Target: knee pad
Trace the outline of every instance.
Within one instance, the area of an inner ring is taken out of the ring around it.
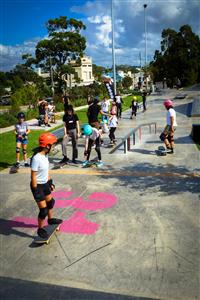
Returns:
[[[20,153],[20,148],[18,147],[16,147],[16,153]]]
[[[52,209],[53,208],[55,204],[55,200],[52,198],[51,200],[47,202],[47,207],[48,209]]]
[[[23,149],[23,154],[25,155],[27,153],[26,149]]]
[[[48,214],[48,208],[46,207],[44,208],[40,208],[40,211],[38,215],[38,218],[43,219],[45,219]]]

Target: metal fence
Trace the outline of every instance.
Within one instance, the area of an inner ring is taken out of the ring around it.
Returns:
[[[123,147],[123,153],[126,154],[128,150],[129,152],[133,146],[136,144],[136,136],[138,139],[140,144],[142,141],[143,129],[147,127],[148,127],[148,132],[149,134],[154,133],[155,135],[157,130],[157,126],[156,122],[150,122],[152,123],[148,123],[142,124],[138,126],[129,132],[121,141],[118,145],[109,152],[111,154],[113,153],[120,148]]]

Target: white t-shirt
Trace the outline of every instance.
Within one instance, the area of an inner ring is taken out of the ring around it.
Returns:
[[[118,121],[116,116],[114,114],[113,118],[112,116],[109,123],[109,127],[117,127],[117,121]]]
[[[116,97],[115,95],[116,103],[121,103],[121,97],[122,96],[118,95]]]
[[[31,170],[37,172],[37,177],[36,175],[37,180],[37,184],[45,184],[48,180],[49,166],[48,155],[43,155],[39,153],[37,153],[34,157],[33,155],[31,166]]]
[[[101,104],[101,108],[103,112],[108,112],[109,110],[110,100],[105,100],[107,101],[103,101]]]
[[[100,135],[99,131],[95,128],[92,128],[92,134],[88,137],[94,141],[100,136]]]
[[[174,124],[172,125],[177,126],[176,117],[176,113],[174,109],[172,108],[170,108],[167,112],[167,125],[170,125],[171,127],[171,117],[174,117]]]

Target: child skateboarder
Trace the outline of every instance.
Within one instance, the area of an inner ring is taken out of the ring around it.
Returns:
[[[133,96],[133,99],[130,107],[132,110],[130,119],[134,118],[133,117],[134,114],[136,118],[138,106],[137,97],[135,96]]]
[[[115,134],[114,134],[117,127],[118,121],[115,111],[113,109],[113,113],[111,110],[111,117],[109,119],[109,133],[110,143],[111,145],[116,143]]]
[[[28,124],[25,121],[25,115],[23,112],[19,112],[17,116],[18,120],[18,122],[15,126],[16,142],[16,162],[15,167],[18,168],[19,168],[20,164],[20,148],[22,148],[24,164],[25,167],[29,167],[29,165],[27,162],[27,149],[28,139],[28,135],[30,131],[28,128]]]
[[[169,99],[167,100],[165,100],[164,103],[163,103],[167,111],[166,120],[167,125],[165,127],[163,132],[160,136],[161,140],[164,141],[165,145],[167,149],[167,153],[172,154],[174,153],[174,133],[176,129],[177,125],[176,118],[176,113],[173,107],[173,102]]]
[[[37,232],[39,236],[43,238],[47,238],[49,236],[44,228],[45,219],[48,215],[48,224],[52,225],[53,224],[59,224],[63,221],[60,219],[53,218],[53,212],[52,212],[55,202],[52,196],[51,192],[55,189],[55,185],[54,185],[52,180],[49,175],[49,166],[48,155],[54,144],[56,143],[57,139],[53,134],[49,133],[42,133],[39,138],[39,148],[38,152],[32,157],[31,168],[31,181],[30,185],[33,196],[37,204],[39,209],[38,220],[38,228]]]
[[[91,152],[92,146],[95,145],[95,149],[97,153],[98,157],[98,160],[96,164],[98,168],[99,167],[103,166],[103,161],[102,163],[101,159],[100,142],[101,134],[100,130],[97,129],[88,124],[86,124],[83,129],[83,132],[86,138],[85,143],[85,148],[84,155],[86,159],[85,160],[82,165],[85,167],[88,165],[89,165],[89,161]]]

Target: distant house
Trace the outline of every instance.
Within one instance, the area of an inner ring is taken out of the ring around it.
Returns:
[[[66,76],[66,82],[68,87],[71,87],[76,85],[80,86],[93,84],[92,83],[94,82],[94,78],[92,70],[92,61],[91,57],[85,56],[83,56],[78,62],[74,60],[72,60],[68,63],[73,67],[78,79],[79,79],[79,82],[76,82],[76,80],[74,74],[73,74]]]
[[[94,82],[94,78],[92,68],[92,58],[85,56],[84,56],[77,61],[75,60],[71,60],[70,62],[67,63],[69,64],[73,67],[76,74],[77,79],[78,77],[78,82],[76,79],[74,75],[75,74],[69,74],[71,75],[65,74],[62,77],[62,78],[66,83],[67,87],[72,87],[76,85],[80,86],[89,85],[93,83]],[[50,73],[48,72],[43,72],[41,68],[38,68],[38,75],[44,78],[45,79],[50,77]]]

